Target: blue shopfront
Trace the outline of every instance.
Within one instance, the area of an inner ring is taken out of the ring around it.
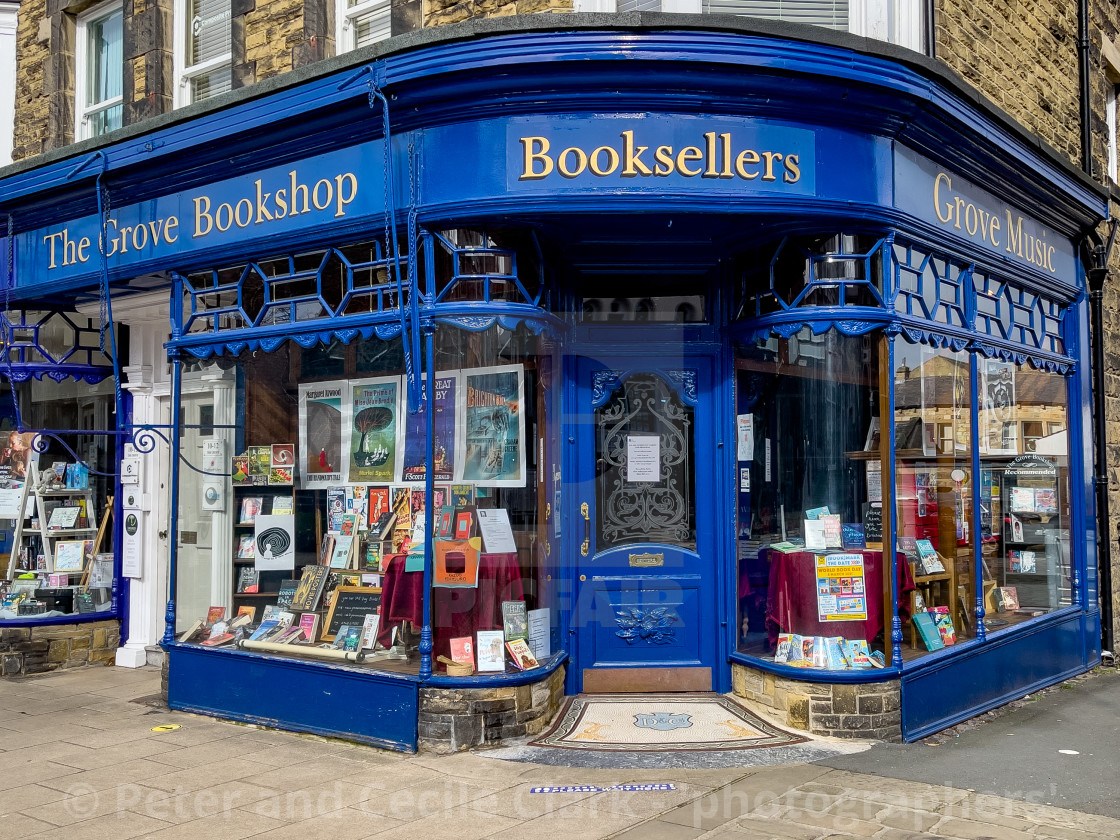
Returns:
[[[0,208],[10,216],[8,294],[20,303],[166,290],[173,405],[167,426],[133,424],[128,433],[163,435],[180,453],[169,465],[170,592],[164,633],[171,707],[398,747],[454,749],[543,731],[565,693],[729,690],[813,732],[912,739],[1090,667],[1099,659],[1085,278],[1077,248],[1107,211],[1101,191],[922,59],[887,58],[811,29],[791,52],[787,35],[745,25],[613,27],[572,15],[539,30],[513,18],[483,37],[455,26],[421,46],[393,42],[330,62],[265,91],[246,90],[158,127],[132,126],[99,147],[3,173]],[[305,625],[294,644],[249,639],[269,608]],[[538,666],[520,669],[500,646],[524,609]],[[366,649],[346,650],[345,618],[379,617]],[[444,662],[462,658],[464,639],[474,647],[473,675],[448,674]]]

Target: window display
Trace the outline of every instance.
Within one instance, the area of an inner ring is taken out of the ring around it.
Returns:
[[[198,514],[210,518],[206,533],[231,532],[228,547],[213,543],[210,575],[186,574],[180,565],[178,641],[338,658],[411,672],[419,668],[418,641],[423,622],[425,545],[431,542],[433,658],[463,656],[463,641],[489,631],[508,635],[497,650],[510,656],[499,670],[526,668],[551,654],[551,591],[542,572],[547,536],[540,510],[546,491],[539,460],[548,448],[552,350],[526,330],[494,327],[475,333],[448,327],[436,331],[435,411],[408,405],[399,339],[332,344],[332,364],[324,363],[320,347],[308,352],[291,343],[273,352],[225,357],[210,366],[237,387],[236,403],[246,406],[233,431],[229,465],[232,494],[228,508]],[[428,438],[430,416],[436,456],[432,466],[432,511],[427,510]],[[180,506],[196,480],[187,469],[180,477]],[[526,616],[531,616],[538,632],[529,634]],[[209,582],[221,579],[226,586],[208,590]],[[549,629],[540,633],[542,613]]]
[[[738,546],[739,650],[793,666],[840,669],[883,665],[884,593],[889,585],[889,567],[884,575],[882,540],[882,475],[879,457],[879,347],[877,335],[847,336],[832,329],[817,336],[808,327],[788,338],[772,337],[740,350],[736,362],[738,446]]]

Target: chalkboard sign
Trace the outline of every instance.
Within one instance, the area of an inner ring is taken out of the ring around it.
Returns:
[[[345,625],[355,625],[362,628],[366,614],[380,612],[382,588],[374,587],[341,586],[335,589],[331,607],[327,617],[325,633],[322,638],[326,641],[333,641],[339,629]]]
[[[862,517],[863,521],[865,538],[867,543],[877,542],[881,543],[883,538],[882,531],[882,520],[883,512],[881,504],[863,503]]]

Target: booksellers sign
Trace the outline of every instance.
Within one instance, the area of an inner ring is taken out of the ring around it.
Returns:
[[[818,615],[819,621],[867,620],[867,600],[863,559],[862,553],[815,555]]]

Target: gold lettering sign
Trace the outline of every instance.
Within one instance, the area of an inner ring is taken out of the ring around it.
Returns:
[[[644,553],[642,554],[629,554],[629,565],[632,567],[659,567],[664,565],[664,553]]]
[[[597,177],[619,176],[624,178],[677,175],[710,179],[741,180],[795,184],[801,179],[800,154],[786,151],[739,149],[734,145],[731,133],[710,131],[697,138],[697,144],[675,148],[670,145],[649,146],[641,145],[632,128],[620,133],[620,141],[587,150],[576,145],[556,151],[545,136],[527,136],[518,138],[522,148],[522,168],[519,181],[543,180],[554,173],[566,179],[573,179],[587,172]]]

